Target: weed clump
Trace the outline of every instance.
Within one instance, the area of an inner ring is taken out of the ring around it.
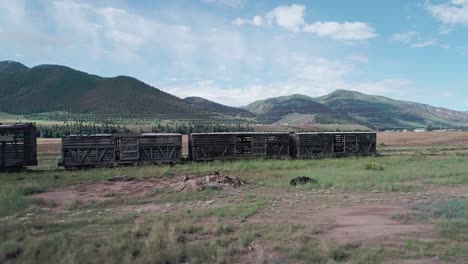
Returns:
[[[304,176],[300,176],[291,180],[290,183],[291,186],[297,186],[299,184],[303,184],[301,185],[308,184],[318,184],[317,180],[313,179],[309,177]]]
[[[435,217],[450,219],[456,218],[468,220],[468,199],[464,198],[459,198],[455,199],[441,200],[434,203],[422,203],[416,204],[413,208],[422,212],[430,216]]]
[[[367,164],[366,163],[365,168],[367,170],[382,171],[384,170],[384,166],[381,164],[377,162],[372,162]]]

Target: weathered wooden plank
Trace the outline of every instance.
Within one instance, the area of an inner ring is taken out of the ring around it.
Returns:
[[[373,155],[376,151],[375,144],[376,146],[376,134],[371,132],[346,132],[342,133],[338,132],[335,133],[330,132],[326,133],[298,133],[292,136],[294,144],[292,148],[294,150],[292,156],[298,158],[316,158],[322,156],[341,156],[364,155]]]
[[[0,170],[6,169],[9,167],[20,167],[37,165],[36,139],[37,135],[36,127],[30,123],[17,123],[15,124],[0,124]]]

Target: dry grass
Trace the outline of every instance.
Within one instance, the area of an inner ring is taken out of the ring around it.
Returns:
[[[405,132],[407,133],[399,132],[381,132],[377,134],[377,144],[379,145],[383,144],[387,146],[417,146],[440,145],[468,145],[468,131],[447,131],[445,132]]]
[[[61,152],[61,139],[59,138],[38,138],[37,143],[37,150],[39,155],[58,154],[62,153]]]
[[[432,147],[420,152],[423,147],[392,147],[380,149],[405,149],[416,154],[403,155],[395,154],[373,157],[309,160],[253,160],[180,164],[173,166],[152,166],[101,168],[79,171],[65,171],[55,169],[59,153],[46,155],[60,150],[60,140],[40,140],[39,141],[40,165],[29,171],[0,175],[0,238],[0,263],[37,263],[47,261],[57,263],[118,263],[311,263],[407,263],[424,261],[436,257],[442,262],[452,263],[466,261],[466,188],[468,181],[468,150],[457,147]],[[204,175],[215,171],[244,179],[247,184],[237,189],[211,189],[201,192],[180,193],[162,188],[140,190],[138,186],[150,187],[150,183],[168,183],[182,179],[186,175]],[[363,225],[362,218],[351,227],[351,220],[361,217],[377,218],[386,232],[388,226],[431,226],[434,232],[405,234],[397,238],[388,234],[378,241],[368,236],[363,243],[355,243],[351,240],[330,240],[343,234],[341,223],[333,223],[337,217],[345,217],[348,229],[370,231],[377,225]],[[292,188],[289,184],[290,179],[299,176],[308,176],[317,180],[319,185]],[[44,198],[56,191],[74,190],[77,197],[63,202]],[[116,175],[125,175],[137,178],[133,183],[110,183],[105,180]],[[397,208],[390,213],[381,214],[382,208]],[[402,220],[390,219],[393,215],[403,216]],[[86,199],[92,192],[94,199]],[[419,210],[408,212],[411,207]],[[91,253],[93,260],[86,259]],[[457,148],[453,152],[445,149]]]

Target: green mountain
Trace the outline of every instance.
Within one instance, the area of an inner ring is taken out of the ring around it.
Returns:
[[[308,122],[317,123],[347,123],[348,117],[344,118],[335,110],[317,101],[313,98],[304,95],[294,94],[295,95],[271,98],[254,102],[243,108],[257,115],[258,118],[271,122],[284,123],[304,123]]]
[[[285,123],[292,122],[296,120],[304,121],[304,117],[316,123],[356,123],[373,128],[385,129],[386,128],[400,128],[423,127],[430,126],[434,128],[445,127],[468,127],[468,113],[411,102],[396,100],[381,96],[369,95],[357,92],[344,90],[337,90],[326,96],[314,98],[302,95],[297,95],[272,98],[255,102],[244,107],[246,109],[260,116],[267,117],[272,117],[272,120],[281,123]]]
[[[220,113],[231,116],[253,117],[254,115],[248,111],[244,109],[233,107],[228,106],[217,103],[200,97],[188,97],[184,99],[184,101],[194,106],[204,109],[208,110],[207,111]]]
[[[254,102],[244,107],[244,110],[219,104],[202,98],[190,97],[183,100],[153,87],[131,77],[121,76],[106,78],[75,70],[68,67],[56,65],[42,65],[31,68],[15,61],[0,61],[0,112],[15,114],[28,114],[59,111],[78,113],[90,113],[98,115],[130,115],[135,118],[148,115],[159,115],[163,118],[193,117],[202,118],[218,116],[222,117],[233,116],[251,117],[251,112],[260,120],[273,123],[334,123],[359,124],[373,128],[382,129],[420,127],[468,127],[468,112],[455,111],[418,103],[396,100],[380,96],[369,95],[353,91],[339,90],[325,96],[314,98],[303,95],[295,95],[272,98]]]
[[[359,121],[359,123],[374,127],[404,128],[409,127],[423,127],[430,126],[434,128],[459,126],[461,127],[468,126],[468,115],[462,112],[413,102],[397,100],[381,96],[369,95],[353,91],[337,90],[329,95],[317,98],[317,100],[339,112],[347,115]]]
[[[111,78],[106,78],[75,70],[64,66],[54,65],[41,65],[29,69],[25,66],[21,68],[20,63],[0,62],[0,108],[0,112],[19,114],[25,114],[56,111],[71,111],[77,113],[115,114],[122,115],[135,114],[142,115],[147,114],[180,115],[192,115],[206,112],[187,103],[183,100],[144,83],[134,78],[125,76],[119,76]]]
[[[23,71],[27,71],[29,68],[26,66],[18,62],[12,61],[0,61],[0,73],[14,73]]]

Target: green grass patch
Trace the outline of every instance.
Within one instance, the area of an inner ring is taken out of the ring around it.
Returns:
[[[382,171],[384,170],[384,166],[381,164],[377,162],[372,162],[367,164],[366,163],[365,168],[367,170]]]
[[[456,199],[448,199],[442,200],[432,203],[422,203],[416,204],[413,208],[422,212],[431,217],[444,218],[450,219],[457,218],[461,219],[468,220],[468,198],[458,198]]]
[[[218,216],[218,217],[235,218],[240,218],[242,219],[247,218],[255,214],[262,208],[266,205],[266,201],[260,201],[262,202],[257,202],[245,204],[236,204],[222,207],[213,209],[209,212],[209,215]]]

